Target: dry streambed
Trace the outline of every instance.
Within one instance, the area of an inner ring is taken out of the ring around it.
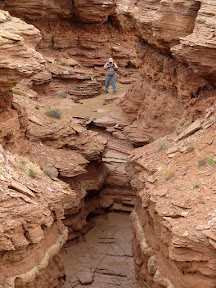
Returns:
[[[132,233],[130,225],[129,218],[127,213],[110,213],[98,216],[92,219],[94,226],[94,228],[87,233],[84,241],[65,247],[62,252],[65,262],[66,279],[65,288],[78,287],[85,285],[92,288],[102,288],[125,287],[123,288],[139,287],[135,279],[134,270],[133,257],[131,251],[131,245]]]

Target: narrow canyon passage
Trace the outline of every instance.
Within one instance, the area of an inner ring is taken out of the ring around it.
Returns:
[[[0,272],[0,288],[116,288],[216,288],[216,74],[216,0],[184,0],[178,1],[138,0],[95,0],[29,1],[5,0],[0,2],[0,57]],[[104,93],[105,72],[104,67],[110,56],[118,66],[117,93],[113,95],[111,85],[108,94]]]
[[[107,198],[114,202],[105,214],[93,217],[88,225],[93,228],[80,240],[69,241],[62,250],[61,253],[64,259],[65,267],[66,281],[63,288],[80,287],[86,286],[92,288],[115,287],[136,288],[140,287],[135,277],[134,259],[131,250],[132,231],[129,216],[133,206],[134,196],[126,176],[125,165],[132,146],[126,139],[121,139],[114,133],[120,132],[124,117],[120,108],[116,101],[127,91],[129,85],[123,85],[119,83],[117,85],[118,90],[116,95],[103,93],[97,97],[79,100],[75,105],[65,110],[65,113],[76,118],[78,122],[84,123],[89,122],[89,129],[96,131],[108,141],[106,150],[103,156],[103,161],[107,170],[107,174],[103,188],[101,193],[107,194]],[[116,129],[110,130],[108,126],[113,127],[116,121]]]
[[[131,245],[132,233],[128,213],[115,213],[111,212],[104,215],[97,216],[92,219],[92,223],[94,226],[85,236],[85,240],[78,243],[70,244],[70,243],[63,249],[61,254],[63,255],[65,264],[66,280],[64,287],[66,288],[77,287],[75,288],[83,287],[100,288],[115,288],[113,287],[135,288],[139,287],[134,274],[134,269],[133,256],[131,252]]]

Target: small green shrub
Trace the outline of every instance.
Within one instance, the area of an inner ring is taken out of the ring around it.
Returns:
[[[193,187],[193,189],[195,189],[200,188],[200,184],[195,184]]]
[[[67,91],[63,91],[58,93],[58,97],[63,98],[67,98],[68,94],[68,92]]]
[[[163,180],[167,181],[174,175],[172,171],[167,167],[163,167],[163,168],[160,172],[160,178]]]
[[[198,161],[198,166],[205,166],[207,164],[211,166],[212,166],[216,163],[215,162],[213,157],[206,157],[206,158],[199,160]]]
[[[208,165],[213,166],[215,162],[214,163],[214,158],[212,157],[206,157],[205,159],[208,164]]]
[[[54,174],[53,169],[48,167],[49,168],[43,168],[43,172],[51,179],[52,179],[54,178]]]
[[[155,145],[158,151],[165,150],[168,148],[168,144],[166,140],[164,139],[159,139],[155,141]]]
[[[23,91],[22,91],[18,89],[13,89],[13,94],[19,95],[23,95]]]
[[[36,110],[40,110],[39,106],[37,104],[35,107]]]
[[[190,145],[192,146],[188,146],[187,148],[187,152],[193,152],[195,150],[194,146]]]
[[[176,190],[179,190],[180,186],[180,185],[177,184],[174,186]]]
[[[176,131],[176,134],[177,136],[181,134],[181,132],[180,131]]]
[[[205,201],[201,201],[201,204],[205,204]]]
[[[173,175],[172,171],[168,170],[164,173],[164,178],[167,182]]]
[[[62,114],[62,113],[59,109],[55,108],[56,109],[50,109],[45,112],[45,115],[52,118],[60,119]]]
[[[28,170],[28,174],[31,178],[35,179],[33,178],[36,178],[37,174],[36,171],[32,170],[34,169],[30,169]]]

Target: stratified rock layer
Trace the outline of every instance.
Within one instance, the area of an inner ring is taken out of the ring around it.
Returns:
[[[0,61],[0,86],[1,86],[0,90],[1,94],[6,92],[18,82],[22,79],[33,75],[40,71],[43,67],[44,60],[41,54],[40,54],[33,49],[41,38],[40,31],[33,26],[28,24],[17,18],[11,17],[8,12],[0,11],[0,48],[1,52]]]
[[[1,265],[1,271],[6,283],[4,287],[35,287],[37,281],[36,276],[47,267],[49,263],[61,248],[67,239],[67,230],[63,224],[62,220],[64,213],[63,204],[66,196],[75,199],[75,194],[64,182],[50,180],[36,165],[30,162],[24,162],[23,158],[12,155],[1,147],[1,198],[0,211],[2,220],[1,222],[0,249],[2,256]],[[59,270],[53,266],[57,273],[52,273],[52,267],[45,282],[41,281],[41,286],[46,287],[50,287],[54,282],[59,285],[60,278],[64,276],[63,267]]]
[[[216,25],[215,21],[216,13],[216,5],[215,1],[211,0],[212,1],[201,0],[200,3],[200,8],[197,15],[193,32],[189,35],[181,38],[179,45],[173,47],[172,50],[173,55],[179,60],[188,64],[195,72],[209,80],[211,80],[215,86],[216,80],[215,72],[216,70],[215,58],[216,40]]]
[[[215,17],[215,4],[211,1],[190,1],[151,1],[117,1],[117,16],[122,26],[126,29],[132,31],[140,38],[136,45],[137,57],[137,63],[140,73],[140,77],[127,93],[122,101],[122,107],[132,124],[124,130],[127,137],[134,145],[139,146],[146,144],[175,130],[180,130],[182,125],[188,121],[194,121],[205,113],[205,109],[209,107],[214,103],[215,89],[213,85],[215,76],[215,40],[214,36],[215,30],[215,24],[213,20]]]
[[[131,183],[138,193],[135,210],[131,217],[135,237],[133,243],[137,273],[141,284],[151,287],[200,287],[215,288],[215,206],[214,188],[215,175],[214,171],[215,159],[215,117],[209,118],[215,111],[209,109],[204,122],[198,121],[215,102],[215,4],[213,0],[187,1],[158,0],[136,1],[123,0],[113,1],[72,1],[65,0],[60,3],[47,1],[14,3],[10,0],[6,0],[0,5],[14,14],[32,21],[42,32],[43,38],[39,45],[40,51],[44,51],[48,62],[45,69],[30,80],[22,83],[29,92],[26,102],[34,105],[29,98],[52,94],[91,97],[100,93],[104,77],[102,67],[109,57],[113,56],[120,68],[121,82],[132,83],[134,79],[134,70],[139,66],[140,76],[125,96],[121,104],[130,125],[123,125],[120,137],[127,138],[135,147],[147,144],[160,137],[173,132],[180,135],[175,139],[171,136],[149,145],[134,152],[127,168],[131,179]],[[102,187],[106,173],[100,161],[106,142],[103,138],[75,123],[65,114],[63,121],[49,119],[43,114],[49,105],[44,105],[44,99],[35,105],[35,111],[40,109],[42,113],[25,112],[19,104],[25,102],[21,96],[12,106],[12,95],[9,89],[24,77],[28,77],[40,71],[44,60],[32,49],[41,36],[37,29],[9,16],[7,12],[2,12],[0,27],[2,31],[0,37],[2,51],[8,53],[9,61],[2,52],[0,64],[5,74],[0,76],[2,114],[1,144],[7,148],[24,154],[28,152],[30,157],[43,168],[46,163],[54,169],[52,180],[58,176],[70,185],[64,208],[66,218],[64,222],[69,228],[69,239],[78,238],[88,230],[87,218],[90,213],[102,213],[112,202],[97,193]],[[66,239],[66,231],[61,221],[63,214],[62,206],[54,211],[51,203],[48,209],[55,215],[53,226],[44,233],[45,224],[19,227],[16,232],[19,236],[26,229],[25,237],[11,238],[12,225],[3,238],[4,246],[9,250],[23,245],[28,250],[27,240],[43,254],[38,260],[31,264],[41,276],[36,279],[31,268],[30,279],[26,275],[25,265],[18,267],[25,274],[9,275],[4,270],[5,280],[15,281],[17,287],[40,286],[44,285],[61,287],[63,272],[61,264],[57,265],[58,256],[53,257]],[[27,202],[33,197],[36,186],[25,187],[24,180],[19,183],[14,178],[5,189],[24,193],[21,199]],[[119,183],[119,174],[125,177],[123,183],[128,183],[125,174],[124,166],[121,171],[112,166],[116,173],[107,178],[107,183],[115,178]],[[134,51],[134,34],[139,38],[136,45],[137,62]],[[43,239],[53,234],[55,239],[52,243]],[[75,160],[74,165],[66,164],[66,158]],[[80,68],[80,63],[88,67],[89,71]],[[37,156],[41,144],[43,156]],[[47,270],[38,272],[38,266]],[[37,221],[41,220],[40,215],[36,214]],[[51,157],[50,152],[55,153],[55,157]],[[73,198],[73,188],[77,198]],[[12,203],[17,196],[12,195]],[[41,21],[41,14],[46,18]],[[13,256],[17,258],[16,249]],[[189,136],[198,130],[197,134]],[[78,150],[74,154],[71,150]]]
[[[215,186],[215,128],[215,115],[212,115],[209,119],[205,120],[202,127],[210,127],[204,130],[200,130],[181,141],[173,135],[157,141],[143,148],[136,149],[130,158],[128,169],[131,179],[131,183],[137,192],[137,199],[134,211],[131,216],[132,225],[134,233],[133,250],[135,257],[135,265],[142,285],[149,287],[179,287],[183,288],[190,287],[206,287],[211,288],[215,287],[216,268],[215,263],[216,247]],[[191,133],[193,133],[192,126],[191,124]]]

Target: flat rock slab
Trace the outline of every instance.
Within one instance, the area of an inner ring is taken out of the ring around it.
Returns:
[[[83,270],[85,271],[77,272],[77,277],[78,277],[81,284],[86,285],[91,284],[93,281],[93,273],[91,271],[87,271]]]
[[[202,126],[200,120],[197,120],[195,121],[179,135],[176,139],[176,141],[178,141],[185,138],[189,136],[198,130],[202,128]]]
[[[62,254],[64,258],[65,265],[66,279],[65,287],[74,287],[78,288],[86,286],[90,288],[112,288],[116,287],[123,288],[139,288],[138,284],[135,278],[133,259],[131,251],[131,245],[132,233],[130,225],[129,215],[125,213],[107,213],[109,214],[97,216],[98,217],[93,218],[94,226],[86,235],[86,240],[63,249]]]
[[[101,274],[116,275],[123,277],[126,277],[128,273],[128,265],[126,257],[112,256],[107,256],[102,259],[102,260],[98,265],[96,269],[96,272]]]

